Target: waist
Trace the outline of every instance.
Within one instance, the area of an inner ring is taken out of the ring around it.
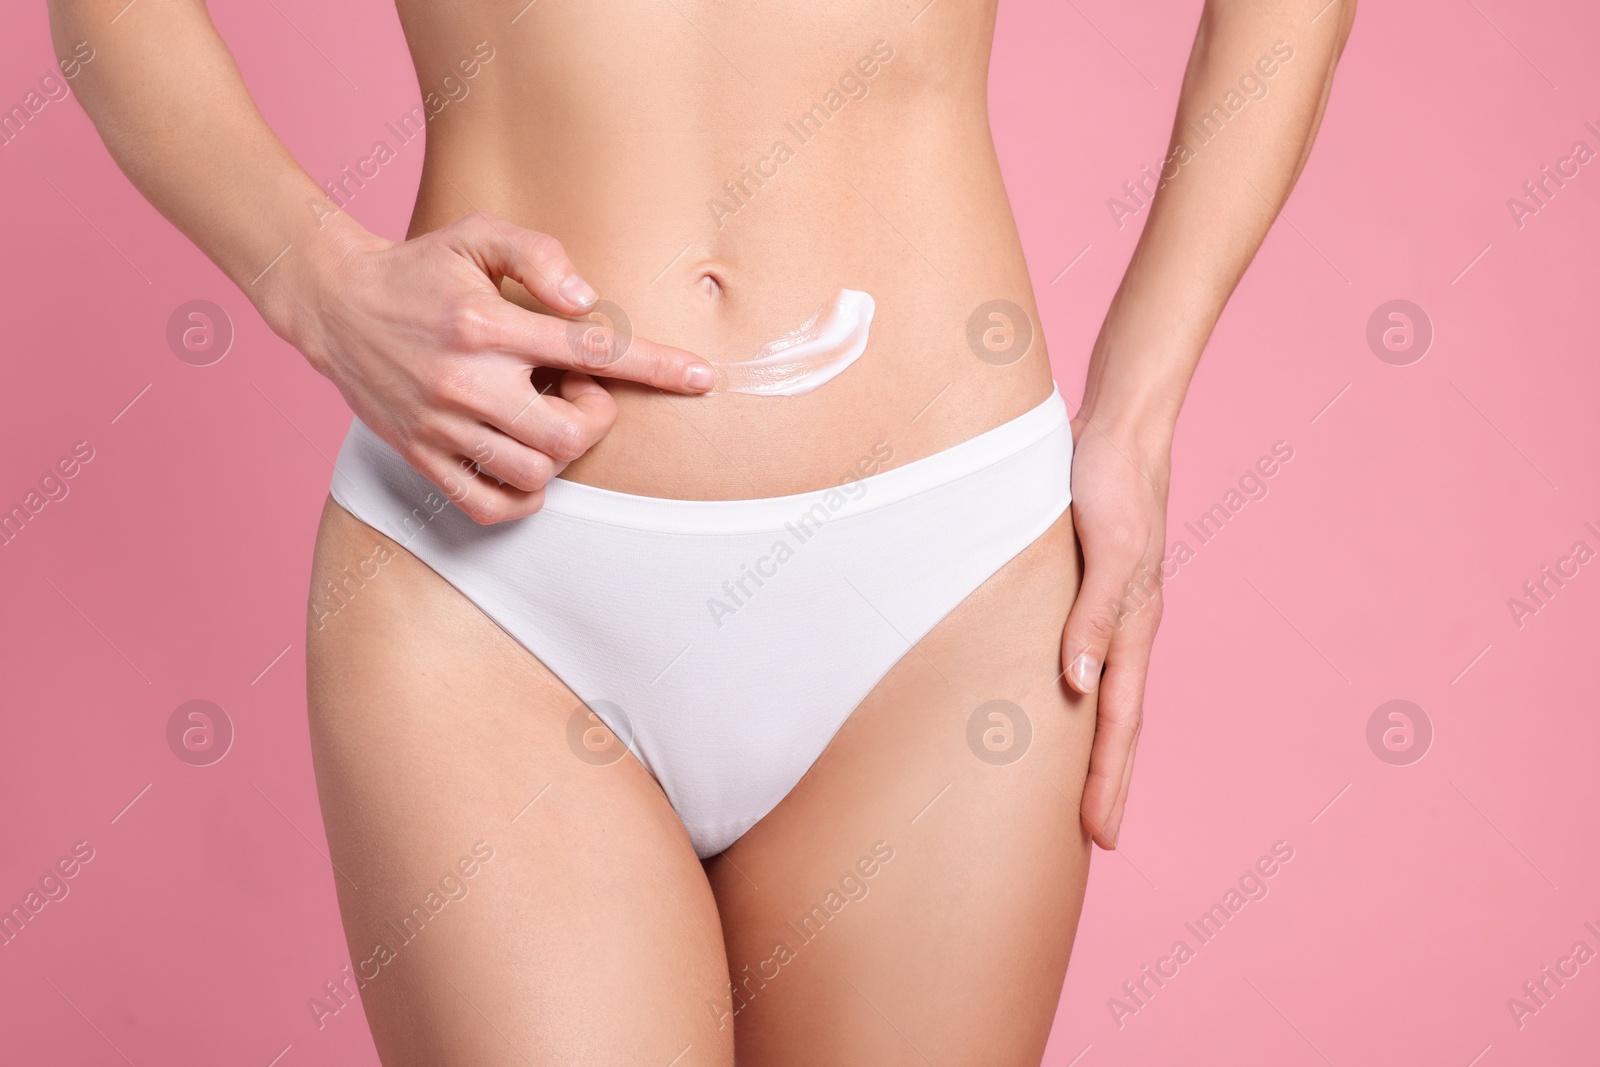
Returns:
[[[892,99],[872,97],[816,127],[775,116],[755,134],[748,126],[630,142],[547,121],[512,128],[495,119],[492,102],[428,128],[427,158],[410,232],[427,232],[477,208],[559,239],[582,275],[601,293],[605,315],[627,332],[720,362],[743,360],[803,322],[844,288],[871,293],[877,308],[866,349],[851,367],[811,394],[793,397],[673,397],[618,381],[604,381],[619,403],[613,431],[563,473],[567,480],[645,496],[728,499],[787,495],[833,484],[875,444],[889,442],[897,464],[933,454],[1019,415],[1051,392],[1051,377],[1030,280],[981,107],[931,105],[909,116]],[[548,312],[509,278],[501,293],[531,311]]]

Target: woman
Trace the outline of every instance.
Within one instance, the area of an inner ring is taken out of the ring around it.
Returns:
[[[1091,843],[1116,846],[1156,624],[1171,434],[1191,373],[1218,315],[1305,163],[1355,3],[1208,1],[1186,73],[1169,158],[1141,179],[1142,203],[1162,186],[1092,355],[1081,407],[1069,423],[1051,376],[1025,264],[988,131],[985,95],[993,3],[741,5],[613,0],[398,5],[424,97],[428,147],[408,240],[381,239],[342,210],[352,176],[322,189],[297,166],[260,117],[202,5],[51,0],[57,49],[90,39],[97,56],[76,81],[81,99],[125,173],[251,298],[267,322],[339,388],[358,417],[342,450],[316,544],[309,628],[310,735],[352,967],[335,1001],[360,996],[384,1064],[1038,1063],[1049,1032],[1082,900]]]

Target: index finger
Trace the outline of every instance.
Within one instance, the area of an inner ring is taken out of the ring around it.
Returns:
[[[713,387],[716,378],[710,363],[687,351],[634,336],[627,315],[613,302],[601,300],[585,319],[571,320],[531,312],[506,300],[499,329],[500,348],[535,365],[559,368],[598,376],[628,380],[683,394],[704,393]]]
[[[715,382],[714,370],[709,363],[688,351],[633,336],[618,325],[592,319],[570,323],[569,347],[576,362],[571,368],[599,376],[624,379],[682,393],[701,393],[709,390]],[[590,316],[604,315],[603,309],[598,308]]]

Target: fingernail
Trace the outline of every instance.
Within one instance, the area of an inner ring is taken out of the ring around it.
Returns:
[[[1123,813],[1118,811],[1110,818],[1106,831],[1106,835],[1113,847],[1117,844]]]
[[[1079,654],[1071,663],[1069,669],[1072,682],[1081,692],[1091,692],[1097,687],[1101,668],[1100,662],[1086,652]]]
[[[711,367],[703,363],[691,365],[685,373],[685,383],[688,388],[699,391],[709,390],[714,384],[714,374]]]
[[[596,302],[599,294],[585,281],[579,276],[575,274],[569,276],[561,285],[559,290],[563,297],[580,306],[587,306]]]

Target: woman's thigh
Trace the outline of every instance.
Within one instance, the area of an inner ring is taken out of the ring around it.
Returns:
[[[727,973],[714,898],[682,827],[654,780],[538,661],[418,559],[329,501],[319,530],[314,567],[308,655],[310,727],[317,781],[347,940],[376,1045],[386,1067],[418,1064],[646,1064],[727,1067],[733,1043],[703,1007],[726,989]]]
[[[1083,899],[1091,845],[1077,814],[1094,727],[1095,703],[1070,691],[1059,678],[1061,633],[1080,578],[1070,511],[1051,530],[995,575],[902,659],[851,717],[793,793],[708,868],[720,906],[733,989],[711,1012],[735,1031],[739,1063],[751,1067],[961,1064],[1038,1065],[1053,1020]]]

